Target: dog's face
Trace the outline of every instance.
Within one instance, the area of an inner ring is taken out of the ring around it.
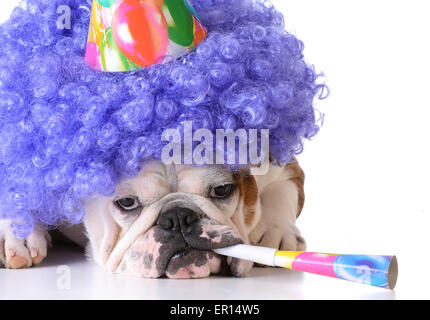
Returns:
[[[240,276],[248,272],[252,266],[250,262],[221,257],[211,250],[248,242],[249,233],[259,220],[259,206],[257,185],[254,177],[246,173],[235,173],[221,166],[198,167],[166,165],[155,160],[144,165],[139,175],[133,178],[123,180],[118,184],[115,194],[111,197],[98,197],[87,201],[85,225],[90,241],[91,255],[100,263],[106,264],[109,269],[115,272],[153,278],[166,275],[171,278],[199,278],[208,276],[212,273],[218,273],[223,269],[229,269],[233,275]]]

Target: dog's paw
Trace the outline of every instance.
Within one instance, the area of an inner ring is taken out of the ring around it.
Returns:
[[[306,243],[305,239],[301,236],[300,232],[296,225],[289,225],[287,228],[274,225],[268,227],[261,240],[258,245],[265,247],[273,248],[281,250],[290,251],[306,251]]]
[[[0,266],[12,269],[16,269],[27,268],[41,263],[47,255],[47,249],[51,244],[51,240],[47,231],[43,228],[39,226],[35,226],[33,233],[27,239],[19,239],[15,237],[8,221],[0,221]]]

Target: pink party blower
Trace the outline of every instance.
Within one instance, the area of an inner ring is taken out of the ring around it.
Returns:
[[[306,252],[282,251],[275,249],[246,245],[237,245],[232,247],[213,250],[218,254],[232,257],[274,267],[279,267],[311,273],[355,282],[393,290],[396,285],[398,274],[397,256],[368,255],[347,255]]]

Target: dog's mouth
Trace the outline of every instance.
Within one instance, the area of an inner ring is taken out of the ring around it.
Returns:
[[[229,247],[243,242],[239,234],[231,227],[224,225],[219,225],[212,221],[206,220],[202,220],[195,224],[192,229],[187,232],[171,232],[159,226],[154,226],[154,239],[161,244],[158,250],[157,266],[160,273],[170,278],[194,278],[205,277],[212,273],[218,273],[224,269],[226,259],[211,250],[215,249]]]
[[[194,249],[191,249],[193,248],[188,247],[187,248],[181,249],[177,252],[169,259],[169,263],[173,260],[178,259],[186,255],[186,253]]]
[[[238,233],[231,227],[213,224],[209,225],[203,225],[201,224],[195,232],[187,234],[182,234],[178,232],[173,233],[162,229],[158,225],[151,228],[144,236],[139,238],[127,252],[124,257],[119,269],[122,273],[134,274],[146,277],[158,278],[164,276],[177,279],[203,278],[213,274],[225,273],[240,276],[237,265],[233,259],[228,259],[223,256],[217,254],[212,250],[232,246],[243,242]]]
[[[170,278],[198,278],[207,276],[212,273],[218,273],[227,268],[226,267],[226,262],[225,258],[215,253],[211,250],[203,250],[190,247],[178,249],[168,260],[165,271],[165,275]]]

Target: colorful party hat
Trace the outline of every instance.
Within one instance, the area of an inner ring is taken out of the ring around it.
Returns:
[[[200,22],[194,9],[188,0],[93,0],[90,27],[85,59],[88,65],[95,69],[110,72],[118,72],[135,70],[162,62],[164,57],[169,56],[178,58],[193,50],[207,36],[207,30]]]

